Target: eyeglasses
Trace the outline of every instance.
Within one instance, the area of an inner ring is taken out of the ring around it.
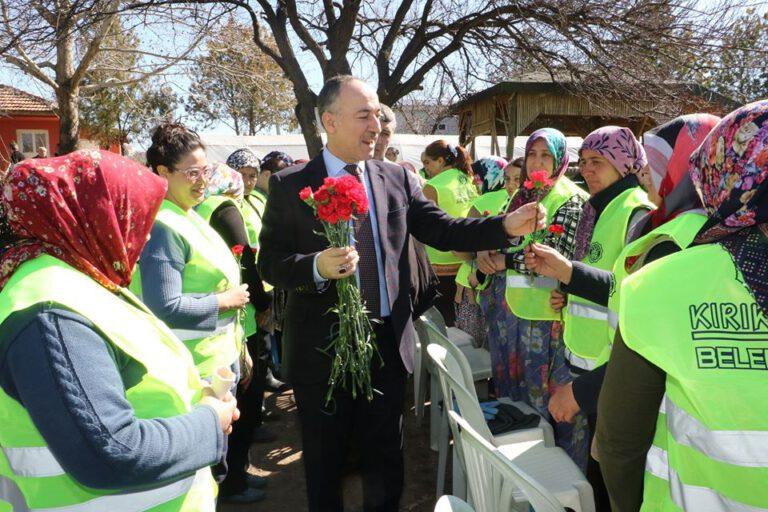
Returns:
[[[206,166],[204,167],[192,167],[185,169],[174,169],[174,170],[185,174],[186,178],[190,181],[198,181],[201,177],[205,180],[209,180],[213,172],[213,166]]]

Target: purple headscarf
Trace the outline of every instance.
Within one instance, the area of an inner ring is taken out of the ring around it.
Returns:
[[[647,159],[645,151],[630,129],[625,127],[611,126],[604,126],[590,133],[584,140],[580,149],[579,154],[586,149],[594,151],[610,162],[623,177],[629,174],[634,174],[641,170],[647,163]]]

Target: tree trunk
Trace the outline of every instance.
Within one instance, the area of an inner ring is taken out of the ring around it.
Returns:
[[[310,159],[320,154],[323,148],[323,144],[318,125],[317,125],[315,116],[316,96],[312,91],[308,89],[304,91],[294,88],[294,92],[298,102],[295,108],[295,114],[305,140]]]
[[[60,154],[65,154],[76,150],[79,143],[79,87],[73,87],[69,84],[59,84],[56,94],[58,105],[58,111],[60,119],[60,131],[59,136]],[[52,154],[56,149],[52,148]]]

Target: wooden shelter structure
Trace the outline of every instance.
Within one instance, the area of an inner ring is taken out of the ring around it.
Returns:
[[[468,147],[477,136],[490,136],[492,152],[501,155],[499,138],[506,137],[508,152],[514,147],[514,137],[528,135],[537,129],[548,126],[559,129],[567,136],[584,137],[599,127],[609,125],[627,126],[638,136],[647,130],[667,120],[664,116],[644,114],[658,110],[655,106],[646,101],[629,102],[617,99],[603,99],[598,103],[579,93],[578,84],[571,81],[556,81],[547,73],[528,73],[516,77],[515,81],[502,82],[472,95],[453,105],[452,112],[459,116],[459,143]],[[680,92],[679,97],[684,98],[678,108],[681,113],[691,113],[704,111],[719,115],[725,114],[736,107],[733,101],[697,84],[676,82],[668,86]]]

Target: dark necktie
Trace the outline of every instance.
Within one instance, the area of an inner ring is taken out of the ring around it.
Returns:
[[[359,258],[358,266],[361,291],[361,295],[371,318],[379,318],[381,314],[380,295],[378,270],[370,212],[356,217],[354,221],[355,245]],[[361,184],[363,178],[361,169],[355,164],[350,164],[343,167],[347,172],[356,177]],[[369,199],[370,209],[374,207],[373,202]]]

